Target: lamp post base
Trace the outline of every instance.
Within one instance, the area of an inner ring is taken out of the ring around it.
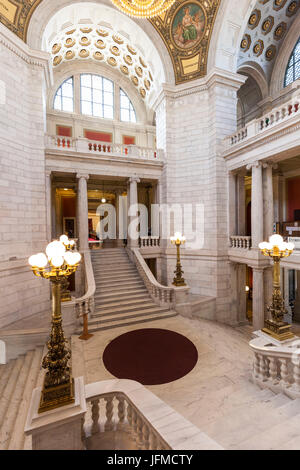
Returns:
[[[74,378],[70,382],[53,387],[46,388],[44,387],[41,393],[41,398],[38,413],[42,413],[53,409],[71,404],[75,402],[74,393]]]
[[[291,331],[291,325],[287,323],[283,322],[275,322],[272,320],[266,320],[265,323],[265,327],[261,330],[265,333],[280,341],[283,341],[294,338],[295,336]]]

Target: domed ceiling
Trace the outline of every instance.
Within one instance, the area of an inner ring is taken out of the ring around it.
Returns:
[[[148,20],[158,32],[165,44],[172,60],[176,84],[181,83],[205,76],[207,71],[207,63],[209,46],[214,24],[221,0],[177,0],[171,8],[161,15]],[[44,0],[0,0],[0,21],[26,42],[27,31],[30,19],[35,9]],[[61,58],[54,60],[71,60],[76,57],[84,58],[82,54],[91,54],[97,60],[105,60],[112,66],[116,66],[118,62],[118,52],[124,56],[122,48],[116,44],[114,50],[109,37],[108,42],[99,36],[98,41],[103,40],[112,54],[107,58],[101,47],[91,50],[84,44],[80,44],[85,52],[80,53],[76,48],[72,50],[63,43],[66,50]],[[151,79],[150,75],[140,88],[141,95],[146,95],[151,86]],[[128,68],[122,68],[124,74],[132,64],[118,64]],[[133,66],[138,67],[142,65],[142,72],[145,67],[141,63]],[[96,38],[93,37],[93,47],[96,43]],[[97,35],[97,28],[93,28],[93,32]],[[87,42],[90,41],[87,35]]]
[[[240,46],[240,52],[238,60],[238,67],[241,68],[245,63],[254,62],[260,65],[264,72],[268,81],[270,80],[276,57],[290,27],[299,12],[300,0],[258,0],[248,20],[247,27]]]

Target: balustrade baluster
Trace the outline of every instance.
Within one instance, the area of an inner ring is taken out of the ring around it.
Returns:
[[[275,386],[276,383],[278,383],[278,372],[277,363],[277,359],[278,358],[270,356],[272,357],[268,357],[269,361],[269,368],[270,378],[272,382]]]
[[[133,440],[136,444],[137,446],[138,436],[138,418],[136,410],[133,407],[132,412],[132,436]]]
[[[150,431],[150,437],[149,435],[150,447],[149,445],[150,450],[157,450],[158,448],[158,441],[155,433],[151,430]]]
[[[109,431],[113,429],[114,428],[113,415],[113,396],[107,396],[109,397],[105,397],[106,407],[106,420],[105,425],[104,427],[105,431]]]
[[[81,439],[83,443],[83,444],[85,448],[86,439],[85,426],[84,428],[85,420],[85,416],[83,415],[81,419]]]
[[[268,377],[268,368],[266,360],[266,357],[262,355],[261,357],[260,364],[260,378],[263,382],[267,381]]]
[[[142,450],[144,449],[143,432],[143,421],[141,417],[139,415],[137,418],[137,446],[138,450]]]
[[[281,382],[280,380],[281,385],[285,388],[289,386],[290,385],[289,382],[288,378],[289,378],[287,362],[287,359],[282,359],[279,359],[280,365],[280,370]]]
[[[149,450],[150,446],[150,439],[149,441],[150,436],[150,432],[148,424],[144,423],[142,430],[143,434],[143,438],[144,448],[145,450]]]
[[[100,399],[98,398],[96,398],[91,401],[92,405],[92,423],[91,434],[93,435],[99,433],[100,428],[99,425],[99,419],[100,415],[99,406]]]
[[[118,424],[118,429],[122,429],[124,428],[125,420],[125,400],[123,396],[122,395],[118,395],[117,397],[118,403],[118,419],[119,417]]]
[[[260,358],[259,354],[256,353],[255,355],[254,368],[254,376],[257,378],[261,377],[260,376]]]
[[[293,390],[298,393],[300,393],[300,370],[299,355],[297,358],[297,362],[293,364],[293,378],[294,382],[292,386]]]

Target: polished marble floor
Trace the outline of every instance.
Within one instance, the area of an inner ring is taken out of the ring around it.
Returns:
[[[73,373],[74,377],[83,375],[86,383],[112,379],[114,378],[105,368],[102,359],[102,354],[108,343],[118,336],[128,331],[143,328],[165,328],[183,334],[193,342],[197,348],[199,357],[198,361],[195,367],[189,374],[182,378],[166,385],[148,386],[147,388],[196,425],[200,426],[214,419],[215,414],[226,413],[233,407],[247,403],[247,392],[240,399],[230,400],[231,394],[241,388],[254,387],[249,381],[252,361],[252,356],[249,347],[250,330],[241,330],[203,320],[188,319],[178,316],[169,319],[156,321],[145,324],[112,329],[95,333],[94,337],[87,341],[80,341],[75,335],[72,339],[73,367]]]

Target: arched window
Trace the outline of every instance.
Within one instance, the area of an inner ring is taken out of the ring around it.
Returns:
[[[98,117],[109,119],[114,119],[114,86],[112,81],[98,75],[86,74],[81,74],[80,84],[81,92],[81,110],[82,114]]]
[[[74,110],[74,98],[73,81],[73,77],[68,78],[70,79],[65,80],[61,86],[58,89],[55,96],[54,101],[54,109],[56,110],[68,112],[73,112]]]
[[[300,37],[292,53],[286,70],[285,79],[285,87],[289,85],[295,81],[300,78]]]
[[[120,117],[121,121],[136,123],[136,114],[132,104],[126,93],[121,89],[120,90]]]

